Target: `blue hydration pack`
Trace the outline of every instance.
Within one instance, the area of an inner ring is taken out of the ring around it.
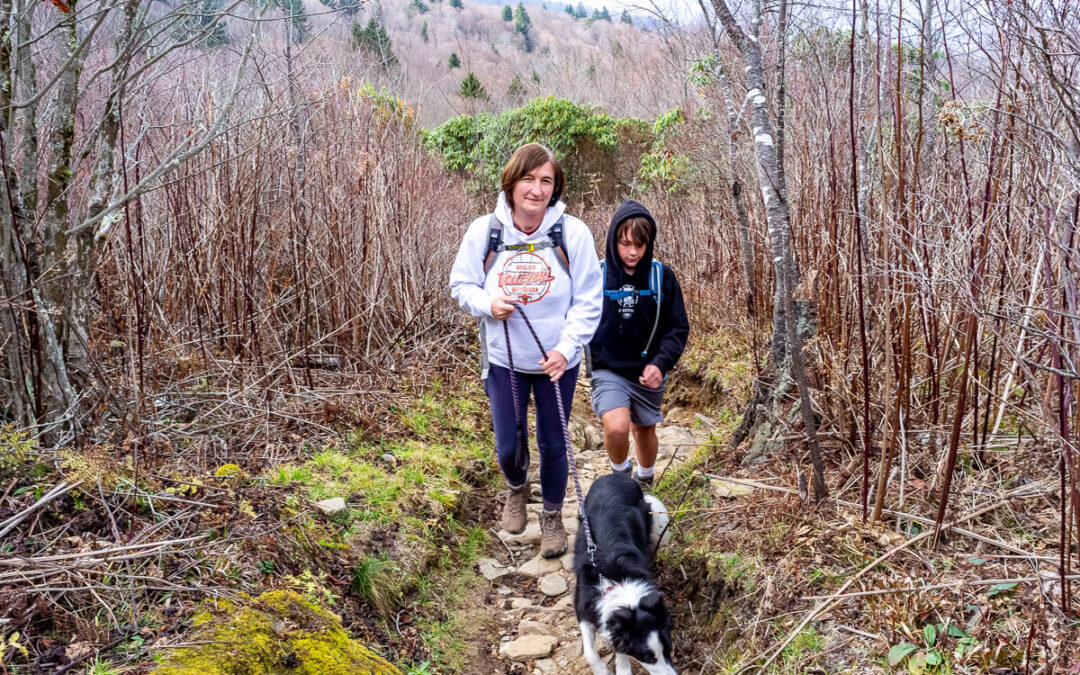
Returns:
[[[645,358],[658,329],[661,312],[662,294],[663,267],[661,263],[654,259],[651,264],[648,289],[611,290],[605,288],[604,296],[609,299],[615,301],[621,300],[631,296],[654,296],[657,309],[653,327],[645,347],[641,353],[642,358]],[[600,264],[603,277],[606,284],[606,261],[602,260]]]

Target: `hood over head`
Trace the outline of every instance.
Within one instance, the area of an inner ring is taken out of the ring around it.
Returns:
[[[627,283],[631,283],[637,288],[648,288],[649,274],[653,259],[657,228],[654,218],[644,206],[633,200],[626,200],[615,211],[608,230],[605,260],[606,275],[604,288],[616,289]],[[621,259],[618,254],[616,234],[620,224],[632,217],[644,217],[651,225],[651,231],[644,255],[636,267],[633,275],[625,275]]]

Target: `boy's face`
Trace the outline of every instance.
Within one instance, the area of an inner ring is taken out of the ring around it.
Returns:
[[[617,243],[617,252],[622,262],[624,269],[628,274],[632,274],[646,252],[647,244],[644,242],[639,244],[635,242],[624,232],[619,235]]]

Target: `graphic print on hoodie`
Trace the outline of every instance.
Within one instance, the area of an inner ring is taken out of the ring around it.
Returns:
[[[689,326],[680,285],[673,271],[664,264],[661,291],[661,310],[656,332],[646,354],[641,356],[657,319],[655,296],[630,295],[618,300],[605,297],[599,328],[590,343],[593,370],[611,370],[635,383],[647,365],[654,364],[665,376],[682,355],[689,333]],[[607,234],[604,288],[608,290],[648,290],[649,274],[653,261],[657,227],[651,213],[639,203],[629,200],[620,205],[613,216]],[[643,217],[652,224],[652,232],[644,254],[632,274],[626,274],[617,249],[616,233],[620,224],[632,217]]]
[[[556,280],[548,260],[535,252],[521,251],[511,255],[503,260],[498,276],[498,285],[503,293],[517,298],[524,305],[540,301],[547,295]]]

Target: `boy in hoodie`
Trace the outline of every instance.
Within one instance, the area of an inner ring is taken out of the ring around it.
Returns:
[[[609,228],[606,248],[603,311],[599,327],[590,344],[592,363],[592,405],[594,413],[601,417],[604,428],[604,443],[613,471],[630,474],[629,433],[634,433],[638,466],[633,476],[644,488],[652,485],[658,446],[655,425],[663,419],[660,408],[668,373],[682,355],[690,331],[680,286],[673,270],[662,264],[658,295],[650,285],[650,274],[655,287],[657,270],[653,269],[653,254],[657,231],[655,220],[646,208],[634,201],[626,201],[616,210]]]

